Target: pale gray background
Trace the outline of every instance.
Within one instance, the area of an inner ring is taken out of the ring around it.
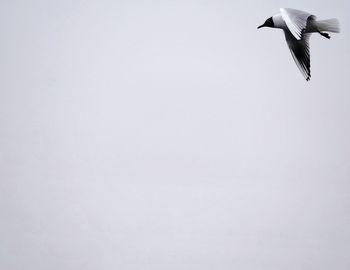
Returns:
[[[122,269],[221,269],[294,269],[350,269],[350,74],[349,1],[201,1],[197,0],[175,1],[1,1],[0,8],[0,189],[0,270],[44,269]],[[337,17],[342,24],[342,33],[328,40],[317,34],[311,38],[312,78],[307,84],[295,65],[280,30],[264,29],[259,31],[255,28],[282,7],[298,8],[314,13],[321,19]]]

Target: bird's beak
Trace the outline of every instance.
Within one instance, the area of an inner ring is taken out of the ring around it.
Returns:
[[[256,28],[259,29],[263,27],[265,27],[265,23],[261,25]]]

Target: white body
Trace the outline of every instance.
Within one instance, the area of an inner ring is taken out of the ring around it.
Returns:
[[[287,24],[285,22],[281,14],[279,13],[273,16],[272,17],[275,27],[275,28],[279,28],[284,30],[288,30]]]
[[[313,33],[325,31],[330,32],[339,32],[339,25],[336,25],[332,27],[330,27],[330,23],[332,22],[336,22],[335,19],[321,21],[317,21],[315,16],[310,14],[311,18],[311,20],[309,20],[309,23],[306,23],[306,27],[304,31],[304,33]],[[278,28],[289,31],[289,29],[281,13],[279,13],[273,16],[272,17],[273,21],[275,25],[275,28]]]

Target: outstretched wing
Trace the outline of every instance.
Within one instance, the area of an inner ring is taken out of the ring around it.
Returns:
[[[299,69],[307,81],[309,81],[311,76],[310,65],[310,57],[309,42],[310,34],[307,34],[303,33],[301,39],[299,40],[294,37],[288,30],[284,30],[286,40],[289,48],[293,57],[293,58]]]
[[[317,18],[313,15],[303,11],[287,8],[281,8],[280,10],[282,17],[293,36],[299,41],[302,37],[303,31],[306,27],[308,22],[308,20],[315,19]]]

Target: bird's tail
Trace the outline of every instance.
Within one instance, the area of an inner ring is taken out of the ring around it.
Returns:
[[[322,32],[322,31],[329,32],[339,33],[340,31],[340,25],[338,20],[334,18],[333,19],[323,20],[317,21],[317,26],[318,30]]]

